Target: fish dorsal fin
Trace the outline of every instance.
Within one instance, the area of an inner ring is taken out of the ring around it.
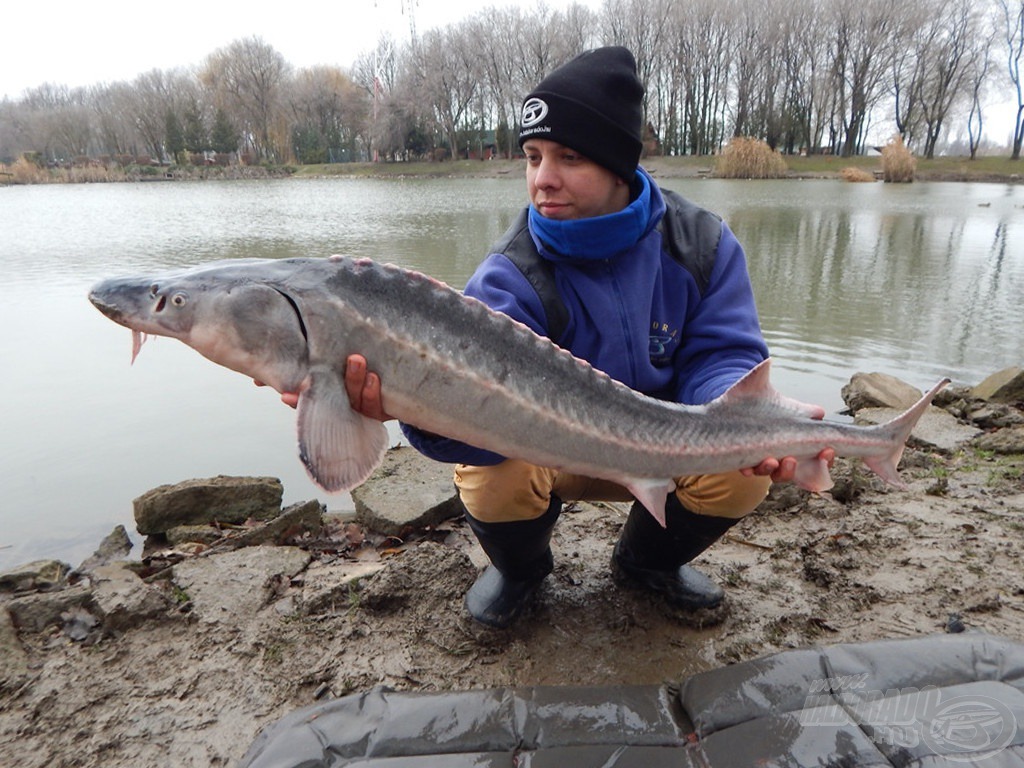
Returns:
[[[770,380],[770,372],[771,358],[764,360],[752,369],[724,393],[706,406],[710,412],[721,410],[740,410],[777,411],[819,420],[824,417],[824,409],[819,406],[806,403],[784,396],[773,387]]]
[[[365,481],[381,462],[387,447],[387,431],[383,423],[366,417],[353,410],[339,376],[329,369],[317,369],[310,374],[310,386],[300,394],[298,406],[298,432],[300,457],[312,479],[327,491],[337,492],[350,490]]]

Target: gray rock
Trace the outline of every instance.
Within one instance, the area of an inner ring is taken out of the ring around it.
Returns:
[[[15,625],[19,630],[29,632],[41,632],[49,627],[63,624],[62,614],[86,607],[91,604],[91,591],[88,586],[81,584],[58,591],[37,593],[14,598],[7,602],[6,606]]]
[[[302,609],[305,614],[338,613],[346,611],[351,605],[359,581],[380,571],[386,566],[383,560],[351,560],[343,559],[330,564],[312,563],[304,575],[304,582],[302,596]]]
[[[175,547],[185,543],[197,543],[209,546],[225,536],[225,532],[209,524],[204,525],[180,525],[171,527],[164,533],[169,545]]]
[[[262,524],[230,535],[217,545],[233,548],[281,543],[288,537],[306,532],[313,533],[319,531],[323,524],[323,506],[319,501],[312,500],[291,505],[276,517]]]
[[[146,535],[166,532],[169,528],[179,525],[199,525],[216,521],[238,524],[250,518],[267,519],[277,516],[280,511],[284,488],[277,478],[216,476],[208,479],[195,479],[152,489],[134,500],[133,505],[138,532]]]
[[[882,373],[857,373],[851,379],[849,383],[842,388],[841,395],[849,410],[854,413],[866,408],[890,408],[902,411],[913,405],[924,393],[894,376]]]
[[[404,531],[436,525],[446,519],[460,515],[463,511],[454,486],[451,466],[430,460],[411,447],[403,446],[388,451],[382,464],[365,483],[352,492],[357,519],[366,528],[389,535],[401,536]]]
[[[61,614],[63,632],[71,641],[82,642],[89,640],[96,641],[102,636],[99,619],[89,611],[83,608],[74,608]]]
[[[973,445],[980,450],[991,451],[998,454],[1024,454],[1024,426],[1016,426],[981,435],[974,441]]]
[[[452,602],[461,602],[467,590],[477,575],[477,571],[467,553],[435,542],[423,541],[402,551],[399,555],[385,561],[385,568],[360,584],[359,607],[382,613],[403,611],[413,604]]]
[[[1024,425],[1024,415],[1021,411],[1006,404],[977,400],[971,403],[965,410],[965,417],[969,419],[983,429],[996,429]]]
[[[247,620],[275,597],[273,585],[277,578],[290,579],[305,569],[311,559],[307,552],[294,547],[259,546],[236,550],[207,557],[199,557],[179,563],[173,567],[173,581],[192,601],[194,614],[206,622],[231,621],[237,619]]]
[[[123,525],[118,525],[113,530],[101,543],[95,552],[80,565],[74,572],[79,573],[88,573],[101,566],[125,558],[131,553],[132,543]]]
[[[17,566],[0,574],[0,591],[11,592],[22,592],[57,588],[65,584],[67,576],[71,569],[70,565],[61,561],[48,559],[35,561]]]
[[[172,607],[170,597],[159,588],[145,583],[123,563],[114,563],[97,567],[91,574],[93,586],[92,601],[96,612],[102,621],[104,629],[123,631],[164,613]]]
[[[952,453],[960,446],[981,434],[981,430],[961,424],[955,417],[943,410],[933,406],[927,409],[915,427],[908,442],[911,445],[928,450],[934,450],[945,453]],[[903,409],[887,408],[867,408],[857,412],[854,422],[859,425],[871,425],[882,424],[900,415]]]
[[[7,610],[0,606],[0,692],[17,688],[26,678],[29,672],[27,655],[19,639],[10,615]]]
[[[1010,367],[991,375],[971,390],[971,395],[977,398],[994,402],[1009,403],[1024,402],[1024,369],[1017,367]]]
[[[313,500],[294,504],[285,509],[277,516],[263,523],[238,529],[220,530],[212,525],[198,526],[176,526],[166,531],[166,537],[170,546],[178,546],[187,542],[194,542],[217,548],[236,548],[246,546],[254,546],[267,543],[282,543],[286,537],[318,532],[323,524],[323,505],[318,501]]]

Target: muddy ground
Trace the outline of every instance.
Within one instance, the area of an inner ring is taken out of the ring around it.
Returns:
[[[180,609],[121,632],[77,642],[58,629],[21,637],[29,652],[29,678],[14,690],[0,691],[0,766],[233,766],[262,727],[297,707],[379,685],[402,689],[459,689],[510,685],[655,683],[798,646],[902,637],[967,629],[1024,639],[1024,590],[1020,576],[1024,493],[1020,457],[994,456],[966,448],[950,458],[909,450],[901,466],[908,489],[891,489],[840,460],[834,473],[839,481],[833,496],[814,496],[787,486],[778,487],[768,502],[696,562],[728,588],[725,608],[702,617],[674,612],[657,599],[617,586],[607,566],[626,505],[582,505],[570,508],[558,524],[553,545],[557,565],[531,610],[511,632],[478,629],[465,615],[461,601],[483,557],[458,520],[409,542],[378,541],[361,555],[383,558],[387,566],[339,605],[287,615],[275,603],[246,618],[210,622]],[[298,593],[301,583],[279,588]]]

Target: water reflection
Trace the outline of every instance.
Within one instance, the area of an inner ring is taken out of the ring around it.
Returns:
[[[156,340],[130,368],[128,334],[101,317],[84,299],[89,285],[102,277],[233,257],[284,257],[342,252],[412,266],[460,287],[526,199],[521,179],[334,180],[215,183],[83,185],[0,188],[0,287],[0,353],[7,375],[0,378],[3,440],[0,444],[0,476],[5,494],[0,519],[0,566],[42,555],[61,556],[78,563],[116,522],[132,528],[131,499],[157,484],[216,474],[267,474],[282,477],[288,502],[318,497],[333,507],[349,507],[348,498],[327,498],[308,481],[294,453],[294,414],[268,393],[169,340]],[[837,182],[753,182],[666,180],[665,185],[722,214],[746,247],[762,319],[775,359],[775,383],[787,394],[840,410],[840,387],[858,370],[889,371],[922,388],[944,375],[967,384],[1024,359],[1024,253],[1021,249],[1024,187],[983,184],[854,185]]]
[[[852,185],[829,182],[764,182],[758,195],[729,198],[725,181],[689,185],[685,192],[723,213],[745,246],[765,330],[779,364],[785,371],[813,374],[822,386],[847,381],[852,371],[867,369],[893,373],[922,387],[947,374],[960,383],[973,383],[994,370],[1022,361],[1021,331],[1024,327],[1024,307],[1018,299],[1024,289],[1024,251],[1011,245],[1015,226],[1018,243],[1022,233],[1022,188],[983,184]],[[837,387],[830,393],[814,386],[808,393],[828,406],[836,405]],[[807,387],[792,377],[790,387]]]

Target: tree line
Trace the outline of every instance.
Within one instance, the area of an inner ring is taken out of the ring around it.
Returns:
[[[1018,159],[1024,134],[1024,89],[1020,67],[1024,45],[1024,0],[921,0],[915,4],[876,0],[606,0],[598,12],[574,3],[560,9],[496,7],[401,42],[385,35],[347,67],[332,65],[295,69],[261,37],[243,38],[213,52],[197,67],[145,72],[132,81],[76,88],[46,83],[0,103],[0,159],[8,162],[26,152],[52,164],[77,158],[201,162],[237,155],[246,162],[291,163],[485,156],[489,152],[510,158],[517,149],[516,122],[522,97],[549,71],[578,52],[597,45],[622,44],[634,51],[644,84],[647,152],[673,155],[717,153],[733,136],[754,137],[785,153],[860,154],[881,129],[896,134],[917,153],[930,158],[950,135],[966,136],[966,148],[973,158],[983,138],[986,99],[1018,104],[1010,151]]]

